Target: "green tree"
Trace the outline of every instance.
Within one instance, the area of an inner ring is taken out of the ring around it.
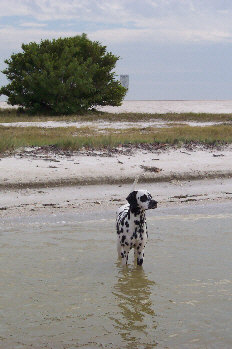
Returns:
[[[9,105],[18,105],[27,111],[34,113],[69,114],[86,110],[99,105],[103,106],[107,105],[118,106],[120,105],[127,91],[115,78],[115,73],[112,71],[119,57],[114,55],[110,52],[106,52],[106,46],[102,46],[99,42],[89,40],[85,33],[80,36],[47,40],[43,40],[39,43],[32,42],[28,44],[22,44],[22,52],[11,55],[10,59],[4,61],[8,66],[3,72],[11,82],[0,89],[0,95],[7,95]]]

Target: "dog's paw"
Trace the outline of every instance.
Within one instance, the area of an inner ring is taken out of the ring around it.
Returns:
[[[143,258],[141,258],[139,259],[138,257],[137,261],[137,265],[142,266],[143,262]]]

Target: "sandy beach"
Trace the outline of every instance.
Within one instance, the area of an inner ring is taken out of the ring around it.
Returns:
[[[4,217],[24,214],[31,215],[46,212],[80,211],[84,209],[89,211],[110,208],[117,208],[121,203],[125,203],[125,198],[130,191],[133,183],[137,177],[139,181],[138,186],[152,191],[163,206],[189,202],[227,201],[231,200],[231,146],[212,147],[196,146],[189,146],[185,148],[173,147],[162,147],[158,149],[146,146],[122,146],[109,150],[82,150],[77,152],[61,151],[55,151],[51,149],[35,148],[20,149],[13,154],[3,156],[0,160],[0,216]]]
[[[73,212],[82,212],[83,209],[89,212],[105,210],[110,208],[115,209],[126,202],[125,199],[131,189],[135,178],[139,179],[138,187],[150,190],[162,206],[175,206],[181,204],[217,202],[231,201],[231,146],[216,148],[204,148],[199,146],[191,149],[181,148],[167,148],[159,150],[137,149],[129,147],[120,147],[111,151],[82,151],[73,153],[67,152],[46,152],[41,149],[28,148],[11,156],[2,157],[0,163],[0,193],[1,197],[0,216],[5,217],[23,215],[34,215],[44,213]]]
[[[230,177],[231,173],[231,146],[227,146],[219,148],[210,148],[198,146],[193,148],[172,148],[170,147],[158,149],[139,147],[124,146],[110,150],[87,150],[76,152],[72,152],[62,151],[56,152],[39,148],[27,148],[23,150],[18,150],[14,155],[2,157],[0,161],[0,188],[23,188],[66,185],[105,184],[113,184],[132,183],[138,175],[141,182],[154,182],[169,181],[175,179],[180,180],[223,177]]]

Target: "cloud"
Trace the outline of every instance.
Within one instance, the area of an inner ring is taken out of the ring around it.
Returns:
[[[33,29],[22,29],[16,28],[12,26],[7,26],[3,28],[0,28],[0,41],[2,45],[7,47],[7,50],[11,49],[16,50],[20,48],[22,43],[27,43],[35,41],[38,42],[42,39],[50,39],[54,38],[63,37],[73,36],[82,33],[78,33],[73,31],[63,31],[43,30],[35,28]]]
[[[40,28],[42,27],[46,27],[47,25],[46,23],[42,23],[30,22],[24,22],[20,23],[20,26],[23,27],[30,27],[28,28],[36,27]]]
[[[144,28],[136,28],[132,29],[126,28],[120,28],[104,30],[98,30],[94,32],[89,32],[88,36],[92,39],[109,43],[122,43],[133,42],[137,43],[146,41],[152,43],[195,43],[208,42],[212,43],[229,42],[231,41],[231,35],[225,31],[220,29],[209,31],[208,28],[198,29],[184,28],[181,26],[168,27],[166,24],[161,25]]]
[[[91,31],[87,32],[89,38],[100,42],[105,45],[127,43],[133,43],[137,44],[142,43],[146,43],[152,45],[158,43],[198,43],[205,42],[214,43],[227,42],[231,40],[229,34],[224,31],[216,30],[209,31],[208,29],[202,30],[194,29],[196,30],[190,29],[182,30],[182,27],[174,28],[170,28],[165,25],[159,25],[148,28],[117,28]],[[44,29],[45,24],[33,23],[21,23],[21,27],[7,26],[0,28],[0,40],[2,47],[5,46],[9,49],[19,49],[22,43],[28,43],[34,41],[38,42],[42,39],[51,39],[61,37],[69,37],[82,34],[82,31],[71,30],[67,25],[67,30],[52,30]]]
[[[0,16],[7,22],[7,18],[14,18],[15,22],[4,26],[0,25],[0,41],[2,45],[6,44],[12,48],[19,47],[22,42],[37,41],[46,38],[53,38],[77,35],[83,31],[87,33],[90,39],[97,40],[104,44],[133,42],[170,43],[184,43],[209,42],[213,43],[226,42],[231,42],[231,9],[230,1],[224,0],[220,2],[216,0],[143,0],[114,0],[110,2],[106,0],[36,0],[32,1],[26,0],[0,0]]]

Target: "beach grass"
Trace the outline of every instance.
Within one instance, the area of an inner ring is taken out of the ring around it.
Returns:
[[[211,113],[168,113],[164,114],[156,113],[138,113],[134,112],[126,113],[118,113],[120,114],[96,111],[92,111],[81,114],[55,116],[51,115],[32,115],[25,113],[16,111],[18,109],[10,108],[6,109],[4,108],[0,108],[0,122],[8,123],[13,122],[24,122],[55,121],[73,121],[71,122],[80,121],[96,121],[100,120],[107,121],[123,121],[134,122],[154,120],[175,121],[173,122],[182,121],[187,121],[206,122],[210,121],[215,122],[230,122],[232,119],[232,114],[219,113],[215,114]]]
[[[83,148],[90,148],[99,149],[105,147],[111,148],[125,144],[156,144],[179,145],[194,143],[210,145],[223,144],[229,144],[232,140],[232,134],[231,125],[214,125],[202,127],[180,126],[166,128],[156,128],[152,127],[120,129],[106,129],[101,133],[92,127],[82,127],[78,129],[76,127],[54,128],[26,127],[12,127],[0,126],[0,152],[13,151],[22,147],[42,147],[51,146],[55,149],[71,150],[74,151]]]

